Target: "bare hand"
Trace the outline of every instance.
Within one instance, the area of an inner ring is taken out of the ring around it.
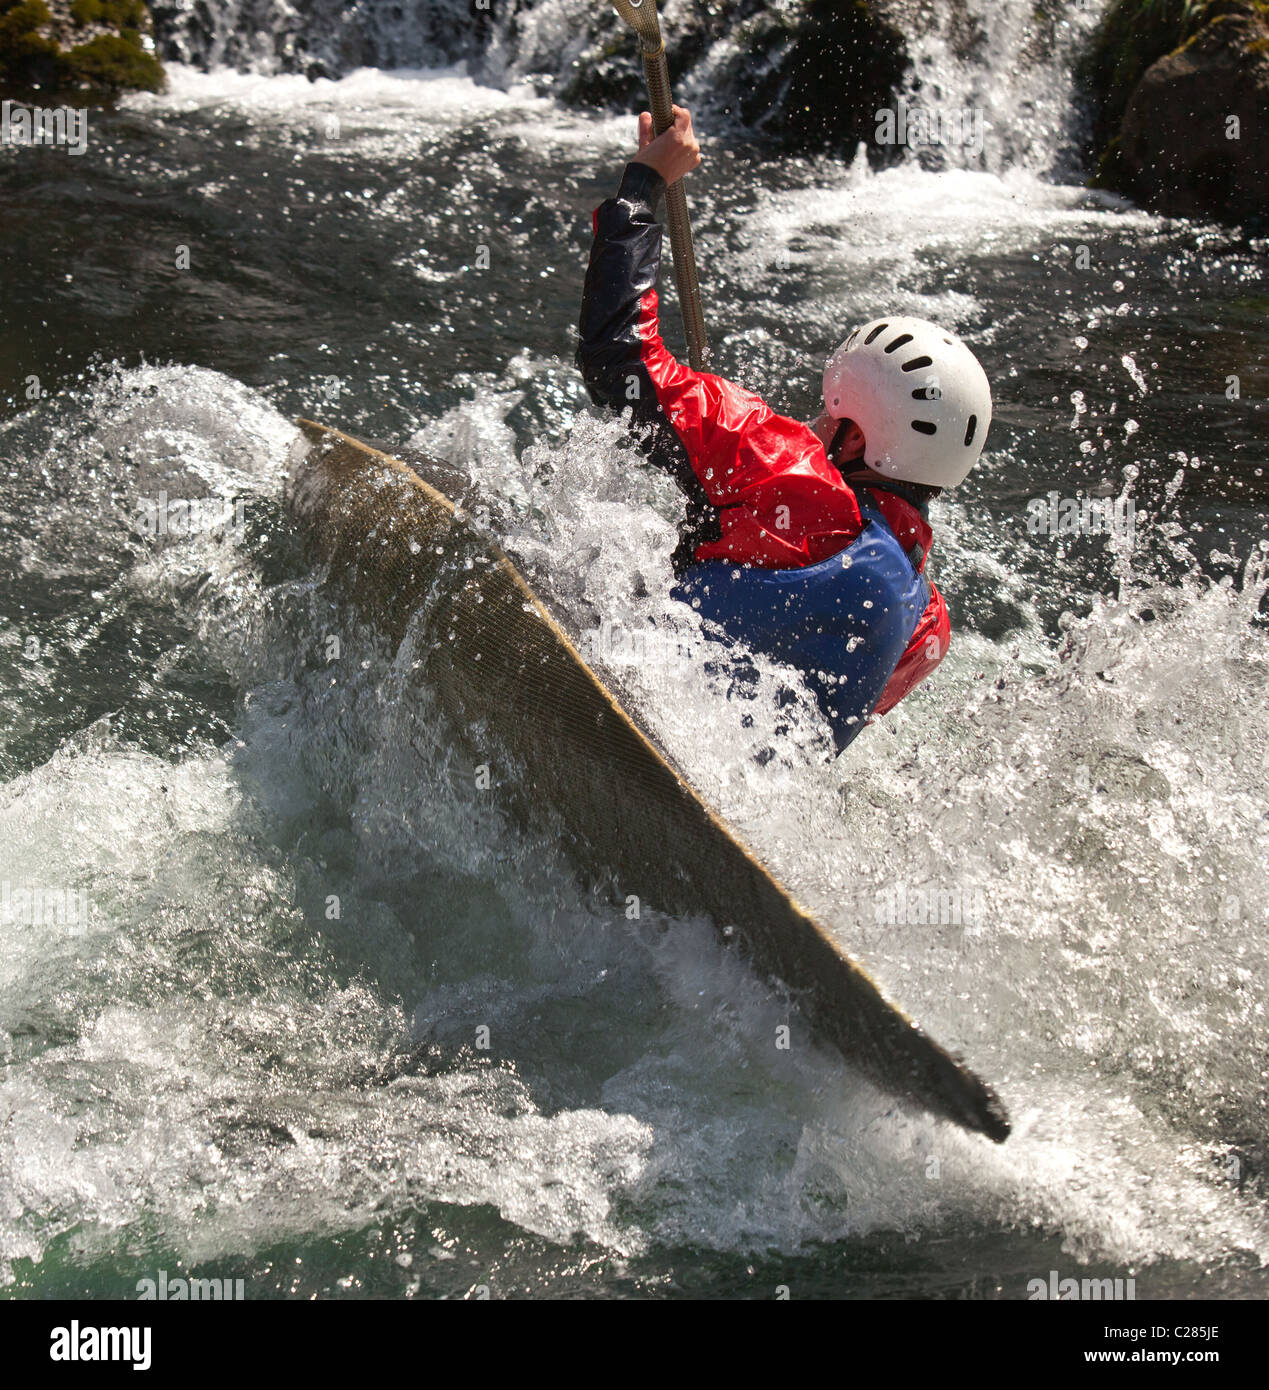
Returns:
[[[667,185],[676,182],[701,163],[700,148],[693,131],[690,112],[685,108],[673,106],[674,124],[660,135],[654,137],[652,117],[649,112],[641,112],[639,118],[639,152],[633,161],[649,165],[663,178]]]

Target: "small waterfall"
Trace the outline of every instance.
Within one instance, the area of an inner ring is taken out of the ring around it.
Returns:
[[[411,68],[439,66],[479,53],[488,40],[491,22],[486,11],[474,10],[469,0],[362,0],[347,4],[337,0],[159,0],[151,5],[161,58],[206,69],[225,67],[265,74],[291,73],[335,77],[360,67]]]
[[[479,80],[504,88],[520,81],[582,101],[610,96],[622,87],[610,70],[608,49],[622,25],[609,8],[587,0],[521,0],[478,11],[467,0],[230,0],[160,0],[152,6],[161,56],[205,69],[225,66],[264,74],[289,73],[336,77],[359,67],[424,68],[468,60]],[[1071,172],[1079,163],[1079,115],[1073,97],[1072,64],[1109,0],[1081,0],[1068,8],[1047,0],[959,0],[937,7],[928,0],[884,0],[877,8],[905,35],[912,65],[891,140],[928,168],[965,167],[998,172],[1017,165],[1039,172]],[[667,34],[687,34],[695,59],[683,78],[683,93],[696,103],[727,106],[763,59],[746,60],[743,22],[755,9],[745,0],[705,13],[687,0],[666,0],[662,6]],[[633,46],[628,57],[632,82],[638,82]],[[586,81],[585,65],[596,69],[595,81]]]
[[[958,0],[936,7],[923,0],[890,0],[887,8],[907,38],[913,65],[904,99],[911,112],[930,113],[934,120],[918,115],[913,152],[928,167],[966,167],[998,172],[1017,166],[1040,172],[1069,173],[1079,166],[1083,122],[1074,87],[1074,64],[1111,0],[1081,0],[1062,6],[1047,0]],[[921,126],[934,127],[939,119],[952,138],[936,144],[920,142]]]

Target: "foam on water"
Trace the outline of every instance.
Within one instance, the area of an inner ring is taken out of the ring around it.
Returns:
[[[1264,732],[1263,636],[1248,629],[1250,597],[1197,585],[1174,594],[1152,642],[1120,602],[1073,626],[1069,654],[1037,680],[994,653],[1004,684],[958,702],[923,700],[843,765],[820,764],[812,729],[764,770],[746,754],[773,740],[775,672],[746,704],[754,727],[742,728],[724,689],[703,680],[691,615],[676,615],[694,657],[614,667],[680,760],[911,1007],[1002,1082],[1024,1123],[1005,1152],[898,1113],[824,1057],[772,1065],[754,1042],[785,1016],[780,1002],[715,947],[703,923],[632,933],[570,886],[566,864],[481,814],[427,737],[427,701],[382,666],[350,684],[338,717],[311,674],[254,684],[235,744],[172,763],[121,746],[102,725],[6,788],[1,832],[11,881],[84,886],[94,911],[82,935],[6,921],[7,1077],[5,1254],[34,1256],[54,1234],[81,1225],[81,1253],[103,1252],[139,1211],[195,1259],[310,1230],[359,1228],[386,1202],[489,1202],[509,1220],[559,1241],[579,1232],[618,1251],[692,1238],[730,1248],[989,1219],[1054,1224],[1077,1253],[1130,1260],[1267,1247],[1261,1216],[1224,1177],[1232,1121],[1255,1119],[1255,1049],[1229,1064],[1227,1030],[1250,1036],[1265,961],[1246,925],[1264,912],[1255,870],[1261,808],[1234,755]],[[539,563],[550,559],[566,608],[628,623],[669,616],[662,600],[631,601],[636,572],[658,594],[674,537],[661,488],[600,442],[609,423],[581,424],[537,492]],[[234,457],[243,414],[254,421],[255,475],[274,487],[290,426],[214,373],[168,374],[160,397],[146,371],[107,382],[73,433],[111,438],[136,410],[129,465],[148,477],[182,460]],[[970,927],[885,927],[872,909],[896,866],[909,880],[979,884],[989,910]],[[286,609],[304,644],[316,638],[302,588],[276,592],[224,576],[202,590],[235,581],[238,605]],[[462,1061],[458,1042],[479,1021],[514,1034],[518,1068]],[[1202,765],[1174,742],[1176,709],[1224,697]],[[541,1078],[560,1068],[561,1037],[573,1088],[593,1103],[544,1107]],[[335,874],[347,926],[317,930],[307,905]],[[1197,629],[1227,634],[1205,668],[1192,660]],[[1222,1097],[1219,1131],[1192,1113],[1195,1092]],[[1214,899],[1222,870],[1244,916],[1223,918]],[[615,981],[630,1030],[598,1047],[610,1024]],[[1215,666],[1231,659],[1247,668],[1227,697]],[[1200,894],[1176,876],[1176,863],[1198,858]],[[132,581],[171,595],[165,579],[139,565]],[[1071,791],[1078,756],[1091,770],[1086,789]],[[429,988],[419,940],[442,972]]]
[[[1262,557],[1224,586],[1193,576],[1173,588],[1128,575],[1117,596],[1098,600],[1055,651],[1033,623],[1006,646],[959,638],[940,680],[829,765],[812,715],[781,738],[774,689],[797,680],[760,662],[764,679],[738,700],[701,668],[709,653],[690,615],[665,606],[673,528],[660,513],[667,499],[587,426],[563,449],[525,454],[548,484],[514,548],[550,578],[579,627],[611,624],[589,647],[706,794],[921,1021],[1002,1085],[1022,1124],[1001,1155],[947,1132],[886,1133],[873,1156],[882,1167],[912,1149],[960,1159],[951,1204],[1000,1202],[1012,1219],[1052,1221],[1081,1256],[1203,1258],[1230,1247],[1269,1252],[1269,1228],[1258,1205],[1239,1196],[1238,1178],[1258,1152],[1266,1046],[1259,1023],[1269,971],[1263,932],[1266,799],[1260,777],[1269,729],[1269,640],[1254,620],[1266,586]],[[870,1196],[905,1203],[910,1191],[893,1171]],[[853,1145],[838,1174],[855,1196],[863,1154]],[[956,510],[945,506],[938,529],[953,552],[961,545]]]
[[[998,175],[962,169],[923,173],[909,164],[875,173],[857,162],[847,176],[801,188],[768,192],[744,223],[742,252],[734,265],[741,288],[760,293],[775,267],[810,278],[816,292],[788,304],[789,318],[827,343],[844,335],[845,326],[887,313],[907,313],[963,328],[979,328],[982,306],[961,288],[947,284],[949,270],[971,245],[982,256],[1006,256],[1038,248],[1052,256],[1054,243],[1105,231],[1109,213],[1129,237],[1159,226],[1160,220],[1111,196],[1069,185],[1051,184],[1020,168]]]
[[[38,1256],[50,1238],[82,1227],[72,1243],[87,1258],[104,1253],[141,1216],[194,1258],[248,1248],[289,1234],[363,1226],[388,1199],[490,1203],[523,1227],[566,1241],[578,1231],[621,1248],[623,1239],[608,1219],[610,1189],[635,1179],[650,1141],[645,1126],[626,1115],[576,1106],[548,1116],[509,1069],[474,1064],[413,1076],[401,1065],[376,1089],[365,1080],[414,1047],[409,1018],[392,989],[409,985],[409,929],[384,905],[346,894],[349,928],[332,945],[310,930],[300,906],[314,863],[293,848],[294,826],[311,824],[318,790],[294,765],[303,730],[298,689],[283,680],[247,692],[241,741],[172,763],[119,744],[106,719],[70,741],[46,764],[6,785],[0,823],[6,881],[13,889],[79,890],[87,909],[71,921],[35,918],[16,901],[0,920],[5,1007],[3,1107],[9,1117],[0,1146],[4,1262]],[[223,488],[241,485],[240,449],[266,494],[275,488],[294,429],[253,394],[214,373],[162,371],[127,372],[108,381],[47,440],[43,465],[80,469],[81,485],[46,522],[56,527],[104,491],[161,482],[174,490],[196,475]],[[177,540],[129,571],[125,583],[148,602],[191,602],[172,582],[177,572],[203,573],[194,607],[214,615],[231,592],[240,623],[264,597],[238,564],[206,571],[223,547],[217,537]],[[471,855],[434,834],[399,875],[440,874],[447,852],[471,875],[504,845],[484,843]],[[384,730],[375,728],[363,773],[377,774],[382,795],[406,802]],[[408,1002],[456,1024],[462,991],[452,979],[434,1002],[420,989]],[[239,671],[263,658],[220,634],[209,642]],[[363,780],[364,805],[347,808],[381,842],[382,819]],[[330,824],[315,852],[335,858],[356,835]],[[348,748],[317,754],[353,775]],[[478,1016],[497,1025],[501,1012],[486,998]],[[455,836],[462,816],[450,815],[437,828]],[[384,979],[359,980],[368,960]],[[287,588],[276,601],[294,605],[301,597]]]
[[[372,68],[358,69],[338,79],[240,72],[219,68],[210,72],[174,63],[167,67],[167,89],[163,94],[133,93],[121,99],[131,110],[187,112],[230,106],[237,113],[283,121],[296,119],[297,112],[333,110],[393,124],[393,114],[406,110],[427,123],[451,123],[459,117],[476,118],[511,108],[554,109],[552,104],[520,88],[511,93],[473,80],[464,64],[436,68],[398,69],[388,72]]]
[[[525,349],[502,368],[456,382],[462,404],[412,416],[412,443],[467,469],[507,544],[696,783],[912,1013],[1001,1087],[1020,1124],[1003,1150],[904,1113],[824,1055],[764,1045],[789,1009],[693,921],[632,923],[578,886],[548,832],[521,830],[488,814],[425,694],[410,683],[411,645],[387,655],[325,597],[294,558],[277,494],[294,426],[261,394],[218,373],[176,365],[117,371],[0,429],[0,447],[28,480],[6,497],[5,558],[25,581],[84,590],[99,625],[161,615],[162,669],[190,662],[234,691],[233,735],[158,754],[99,718],[5,785],[0,805],[0,861],[10,884],[83,890],[91,910],[81,932],[2,914],[0,1261],[37,1260],[60,1238],[87,1259],[159,1239],[195,1260],[320,1231],[348,1231],[431,1202],[491,1207],[524,1230],[626,1252],[678,1245],[785,1251],[877,1232],[1054,1231],[1076,1259],[1269,1259],[1264,1201],[1241,1178],[1264,1130],[1266,635],[1255,619],[1265,580],[1246,533],[1227,538],[1237,563],[1216,565],[1156,487],[1132,555],[1062,554],[973,501],[936,503],[937,568],[960,629],[939,676],[833,763],[815,710],[779,702],[796,677],[762,662],[743,684],[718,667],[693,615],[664,599],[681,503],[612,422],[577,413],[557,363]],[[1036,258],[1077,235],[1141,245],[1162,233],[1156,219],[1026,173],[797,168],[729,229],[710,200],[703,238],[721,296],[760,302],[765,322],[719,343],[759,388],[815,376],[799,344],[828,343],[882,307],[932,315],[1006,347],[1020,339],[962,268],[968,254]],[[349,160],[399,157],[426,120],[438,146],[468,119],[526,141],[539,106],[449,74],[356,74],[340,83],[180,73],[169,97],[129,99],[154,120],[238,120],[250,141],[341,115]],[[20,660],[26,633],[0,629],[17,680],[5,712],[55,719],[58,647],[92,640],[91,622],[72,616],[36,662]],[[136,503],[157,495],[246,500],[246,524],[154,539],[137,532]],[[1133,436],[1075,412],[1070,447],[1093,446],[1144,500],[1150,475],[1194,463],[1137,457]],[[551,111],[553,140],[609,158],[628,125]],[[1132,342],[1107,357],[1143,419],[1158,406],[1150,355]],[[1002,419],[983,476],[1009,478],[1027,465],[1025,428]],[[1059,327],[1073,333],[1102,318],[1131,333],[1102,286]],[[937,894],[959,894],[960,920],[918,920]],[[886,919],[895,879],[917,892],[906,922]],[[516,414],[529,399],[541,436],[517,453]],[[332,630],[347,640],[335,674],[320,653]],[[1056,639],[1045,612],[1077,594]]]

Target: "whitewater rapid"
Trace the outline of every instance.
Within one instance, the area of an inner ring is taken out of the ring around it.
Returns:
[[[1263,509],[1253,503],[1213,521],[1205,478],[1251,477],[1256,439],[1197,447],[1173,428],[1185,336],[1157,306],[1201,276],[1229,300],[1263,282],[1263,253],[1210,239],[1212,260],[1196,266],[1191,231],[1027,171],[855,169],[792,160],[701,186],[699,237],[722,366],[797,414],[812,409],[816,347],[884,308],[934,317],[971,335],[998,380],[999,417],[977,489],[934,504],[937,578],[953,609],[954,645],[937,678],[831,763],[816,714],[780,708],[772,667],[743,700],[710,677],[695,620],[665,599],[680,503],[612,422],[589,413],[563,342],[497,325],[483,366],[450,368],[444,308],[415,348],[408,301],[384,324],[383,358],[321,326],[324,354],[269,343],[255,380],[187,361],[99,363],[51,400],[0,425],[0,455],[23,475],[3,496],[5,562],[29,592],[57,592],[30,657],[31,612],[3,615],[6,781],[0,823],[6,881],[81,889],[91,907],[82,931],[50,932],[1,914],[0,1257],[6,1277],[36,1280],[42,1260],[98,1264],[160,1248],[197,1264],[447,1210],[492,1213],[510,1230],[620,1263],[674,1248],[787,1257],[895,1234],[910,1242],[1017,1240],[1017,1268],[1032,1270],[1031,1241],[1052,1241],[1066,1258],[1132,1268],[1262,1266],[1269,1230],[1256,1178],[1264,1123],[1267,707]],[[281,499],[301,411],[441,457],[470,477],[504,543],[698,786],[908,1011],[1001,1088],[1019,1124],[1002,1150],[909,1114],[819,1054],[775,1059],[760,1045],[787,1007],[693,921],[626,923],[579,888],[558,847],[492,820],[454,772],[440,726],[403,662],[338,613],[302,560]],[[450,196],[475,220],[511,155],[570,190],[615,176],[630,122],[564,113],[530,92],[483,88],[461,72],[352,75],[339,82],[175,71],[171,94],[126,103],[152,137],[217,140],[283,166],[320,200],[356,198],[358,223],[420,295],[500,294],[547,271],[577,292],[584,231],[526,232],[505,278],[473,290],[469,257],[436,251],[432,161],[461,167]],[[1023,504],[1057,480],[1137,502],[1133,550],[1027,534]],[[157,542],[137,532],[136,506],[156,494],[243,500],[243,521]],[[217,208],[268,194],[255,168],[228,154],[190,193]],[[887,920],[894,884],[974,905],[971,921]],[[1083,290],[1071,262],[1079,244],[1124,260]],[[337,676],[321,656],[332,629],[349,639]],[[423,1238],[414,1259],[445,1263],[448,1238]],[[492,1056],[467,1041],[484,1024],[501,1040]],[[328,378],[374,385],[331,402]],[[1190,383],[1194,430],[1211,383]],[[400,160],[424,183],[389,186]],[[89,667],[118,652],[118,679]]]

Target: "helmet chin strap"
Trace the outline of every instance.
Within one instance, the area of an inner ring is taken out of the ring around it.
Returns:
[[[929,499],[942,490],[883,478],[870,469],[860,460],[855,468],[848,472],[842,471],[846,481],[854,487],[865,487],[874,492],[888,492],[898,496],[907,502],[928,520]]]
[[[844,418],[839,421],[831,441],[829,449],[829,458],[837,464],[837,456],[844,442],[852,422],[849,418]]]
[[[928,517],[928,504],[930,496],[935,495],[942,489],[921,487],[898,480],[884,478],[868,467],[862,455],[852,460],[839,460],[837,456],[843,445],[852,423],[849,418],[839,420],[828,450],[828,457],[848,483],[857,486],[865,486],[875,491],[886,491],[901,497],[920,512],[923,517]]]

